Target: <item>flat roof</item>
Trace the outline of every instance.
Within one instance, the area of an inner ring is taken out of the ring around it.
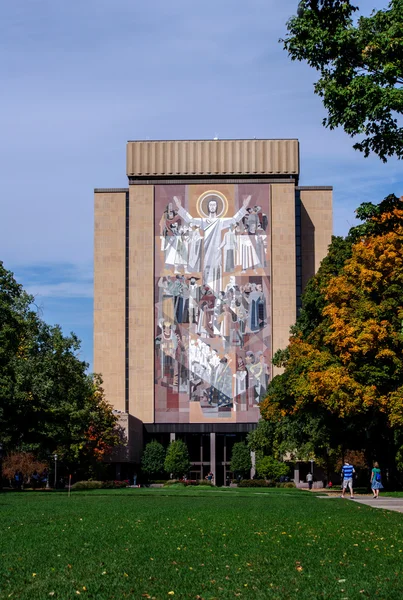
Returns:
[[[132,177],[210,176],[258,175],[275,176],[290,175],[298,178],[299,172],[299,143],[297,139],[212,139],[208,140],[154,140],[128,141],[127,146],[127,176]]]

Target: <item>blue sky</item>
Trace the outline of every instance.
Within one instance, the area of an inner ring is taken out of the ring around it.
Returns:
[[[403,194],[402,165],[393,159],[385,165],[375,157],[367,159],[352,149],[352,142],[342,130],[330,132],[320,125],[324,114],[320,99],[312,94],[316,73],[303,64],[291,62],[277,40],[286,34],[285,21],[295,12],[298,0],[206,1],[202,3],[119,0],[89,0],[63,3],[49,0],[23,0],[3,4],[0,27],[0,74],[2,82],[1,140],[0,155],[2,189],[0,229],[0,258],[35,298],[47,322],[60,324],[66,333],[74,330],[82,340],[82,358],[92,363],[93,187],[125,187],[125,144],[128,139],[223,138],[299,138],[301,146],[301,185],[334,185],[334,233],[343,235],[354,222],[354,209],[363,201],[377,202],[389,193]],[[357,0],[363,14],[386,6],[386,1]]]

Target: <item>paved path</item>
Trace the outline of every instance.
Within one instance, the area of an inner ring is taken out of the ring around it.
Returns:
[[[355,495],[354,500],[350,500],[348,496],[342,501],[349,502],[353,502],[357,503],[362,504],[376,508],[380,508],[398,512],[403,513],[403,497],[383,497],[381,496],[376,500],[371,497],[373,496],[365,496]],[[337,496],[333,495],[322,496],[319,498],[337,498],[341,501],[343,500],[339,497],[341,496]]]
[[[371,497],[365,497],[356,496],[354,502],[377,508],[380,508],[398,512],[403,513],[403,498],[387,497],[383,497],[381,496],[376,500]]]

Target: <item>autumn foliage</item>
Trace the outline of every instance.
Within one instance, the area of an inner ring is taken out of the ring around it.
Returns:
[[[49,466],[46,462],[37,460],[33,454],[28,452],[13,452],[4,459],[3,464],[3,476],[8,479],[12,480],[16,471],[22,473],[24,477],[31,477],[36,470],[37,473],[41,473]]]
[[[352,231],[350,235],[351,244],[341,268],[329,277],[329,264],[324,264],[309,286],[308,311],[314,306],[318,307],[315,326],[309,330],[305,313],[301,317],[302,326],[296,325],[287,350],[277,355],[277,365],[284,367],[284,373],[273,380],[261,408],[262,417],[274,423],[286,418],[296,418],[304,412],[323,417],[323,426],[329,433],[326,443],[339,443],[344,445],[343,431],[361,448],[363,440],[373,453],[379,453],[376,447],[385,435],[388,439],[386,446],[395,445],[394,452],[400,461],[400,438],[403,424],[403,202],[391,195],[377,207],[364,205],[370,215],[365,224]]]

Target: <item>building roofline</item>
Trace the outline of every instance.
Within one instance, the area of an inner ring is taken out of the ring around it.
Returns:
[[[94,188],[94,193],[127,193],[129,190],[129,188]]]
[[[193,141],[191,142],[206,141],[244,141],[299,141],[298,138],[220,138],[216,139],[212,138],[193,138],[173,139],[167,138],[169,139],[133,139],[127,140],[127,143],[146,142],[155,143],[162,142],[186,142]]]
[[[311,186],[307,185],[309,186],[296,186],[296,190],[299,191],[305,191],[303,190],[310,191],[331,191],[333,190],[333,186]]]

